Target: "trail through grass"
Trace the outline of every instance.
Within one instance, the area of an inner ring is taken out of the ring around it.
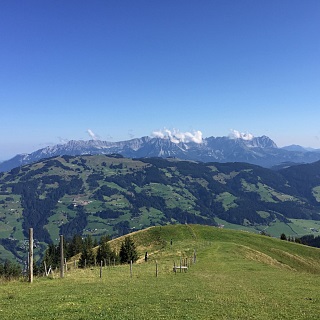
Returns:
[[[130,278],[129,265],[103,268],[102,280],[99,276],[99,267],[83,270],[78,269],[67,272],[65,279],[36,278],[33,284],[18,281],[1,283],[0,298],[0,319],[11,319],[319,319],[320,301],[320,293],[318,289],[320,284],[320,253],[317,249],[252,234],[201,226],[169,226],[150,228],[132,235],[142,255],[147,247],[150,254],[150,261],[133,264],[133,278]],[[172,270],[173,262],[179,263],[180,257],[190,257],[196,249],[197,261],[186,273],[177,271],[176,275]],[[155,260],[159,266],[159,276],[155,277]]]

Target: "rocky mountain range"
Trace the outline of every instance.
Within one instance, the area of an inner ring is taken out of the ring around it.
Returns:
[[[83,155],[88,154],[95,155],[102,154],[106,155],[115,154],[119,154],[127,158],[158,157],[166,158],[171,157],[187,160],[191,160],[205,162],[244,162],[258,165],[266,167],[278,166],[283,163],[311,163],[320,160],[320,150],[314,150],[310,151],[299,146],[291,146],[284,148],[278,148],[275,142],[267,136],[245,138],[223,137],[210,137],[202,139],[201,143],[192,141],[187,142],[169,137],[149,137],[145,137],[132,139],[127,141],[113,142],[102,141],[100,140],[78,141],[72,140],[64,144],[60,144],[43,148],[29,154],[20,154],[4,162],[0,163],[0,172],[4,172],[20,166],[38,161],[42,159],[55,156],[70,155]]]

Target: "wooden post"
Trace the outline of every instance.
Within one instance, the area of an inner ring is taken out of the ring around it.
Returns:
[[[130,262],[130,276],[132,279],[132,259]]]
[[[158,264],[156,260],[156,277],[158,277]]]
[[[67,259],[65,257],[64,261],[65,267],[65,272],[67,272]]]
[[[182,271],[182,258],[180,256],[180,274]]]
[[[115,261],[115,257],[113,260],[114,260],[114,267],[116,265]]]
[[[85,258],[85,267],[86,269],[87,260]]]
[[[111,258],[109,256],[108,263],[109,268],[111,265]]]
[[[174,272],[176,275],[176,265],[174,260]]]
[[[64,278],[64,250],[63,245],[64,247],[63,242],[63,235],[60,235],[60,278]]]
[[[194,265],[196,262],[196,250],[194,250],[193,261]]]
[[[101,259],[100,266],[100,280],[102,277],[102,269],[103,263]]]
[[[76,261],[75,259],[74,261],[74,268],[76,269],[77,266]]]
[[[43,262],[44,264],[45,275],[48,276],[49,271],[48,273],[47,270],[46,261]]]
[[[29,231],[29,282],[32,283],[33,281],[33,228],[30,228]]]

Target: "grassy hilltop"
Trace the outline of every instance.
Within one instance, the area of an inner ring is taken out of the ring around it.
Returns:
[[[1,283],[0,298],[0,319],[194,319],[319,319],[320,299],[320,250],[298,244],[240,231],[225,230],[214,227],[195,225],[172,225],[153,227],[131,234],[142,259],[146,250],[150,257],[147,263],[140,259],[138,263],[133,265],[133,274],[130,278],[129,266],[103,267],[101,278],[99,267],[88,269],[72,269],[72,262],[63,280],[56,273],[55,278],[36,278],[33,284],[22,282]],[[178,264],[181,258],[191,257],[196,249],[197,262],[191,265],[186,273],[174,273],[172,269],[174,261]],[[123,238],[112,240],[111,245],[117,247]],[[155,277],[155,261],[158,261],[159,275]]]

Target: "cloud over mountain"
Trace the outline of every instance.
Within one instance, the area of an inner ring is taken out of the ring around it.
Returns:
[[[189,132],[180,132],[180,131],[176,129],[170,130],[165,128],[165,129],[157,131],[154,131],[152,134],[153,137],[165,139],[166,138],[170,139],[171,142],[175,143],[179,143],[181,142],[186,143],[193,142],[199,144],[203,142],[203,136],[201,131],[197,130],[198,131],[193,131],[193,133]]]

